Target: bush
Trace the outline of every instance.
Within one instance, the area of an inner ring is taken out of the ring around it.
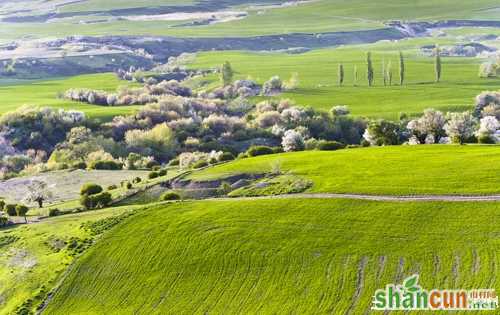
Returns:
[[[16,212],[18,216],[26,216],[26,215],[29,210],[29,208],[28,207],[24,205],[18,204],[15,209],[16,209]]]
[[[481,134],[483,135],[479,135],[478,139],[478,143],[483,144],[495,144],[495,141],[490,135],[486,134]]]
[[[193,168],[195,169],[199,169],[205,167],[207,167],[209,165],[207,161],[201,160],[199,161],[194,164],[193,163]]]
[[[181,200],[181,196],[177,193],[175,192],[171,192],[166,192],[160,196],[160,201],[170,201]]]
[[[178,158],[174,158],[176,159],[172,159],[168,164],[168,166],[179,166],[180,162],[180,159]]]
[[[230,161],[235,159],[234,155],[232,153],[228,152],[225,152],[220,156],[219,161],[221,162],[226,161]]]
[[[114,184],[107,187],[108,192],[109,191],[116,190],[118,188],[117,185]]]
[[[61,215],[61,213],[59,209],[55,208],[53,209],[49,209],[49,214],[48,212],[49,217],[53,217]]]
[[[83,185],[80,191],[80,195],[93,195],[101,193],[103,190],[103,188],[99,185],[91,183],[88,183]]]
[[[154,171],[156,172],[159,171],[161,169],[160,165],[156,165],[151,168],[153,172]]]
[[[151,161],[150,161],[146,164],[146,168],[150,169],[154,169],[155,167],[159,167],[160,164],[157,161],[153,160]]]
[[[126,184],[126,188],[130,190],[131,189],[133,188],[133,184],[131,182],[127,182]]]
[[[87,164],[84,162],[78,162],[72,165],[74,166],[71,166],[75,169],[85,170],[87,168]]]
[[[136,184],[143,182],[141,181],[143,180],[139,177],[135,177],[137,178],[134,178],[132,182]]]
[[[323,151],[333,151],[343,149],[345,148],[345,145],[342,143],[334,141],[320,141],[317,146],[317,149]]]
[[[251,157],[259,156],[264,155],[274,154],[274,152],[273,148],[266,146],[252,146],[247,150],[246,154]]]
[[[119,170],[123,169],[123,164],[118,162],[112,161],[95,161],[91,163],[89,167],[90,169],[99,170]]]
[[[112,202],[112,198],[110,193],[106,192],[105,192],[93,195],[83,195],[80,199],[80,204],[87,209],[92,209],[103,208],[107,206]]]
[[[282,147],[278,146],[277,147],[273,147],[272,149],[274,154],[276,154],[283,153],[284,151]]]
[[[16,209],[17,205],[15,204],[7,204],[5,207],[5,209],[6,213],[10,216],[16,216],[17,214]]]
[[[0,210],[4,210],[6,203],[5,201],[0,199]]]
[[[243,159],[248,158],[248,157],[247,153],[242,153],[244,152],[238,154],[237,159]]]
[[[151,172],[148,174],[148,178],[150,179],[154,179],[159,177],[159,173],[157,172],[153,172],[155,171]]]
[[[166,169],[161,169],[158,173],[160,177],[162,177],[166,176],[168,172],[167,171]]]

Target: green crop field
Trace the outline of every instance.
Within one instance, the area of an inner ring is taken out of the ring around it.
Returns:
[[[278,53],[214,52],[201,53],[192,67],[199,68],[217,67],[225,61],[230,61],[237,74],[237,78],[242,79],[250,77],[262,83],[275,74],[286,80],[294,73],[298,73],[300,82],[298,90],[281,94],[277,97],[294,99],[297,104],[329,111],[334,105],[348,105],[353,115],[397,119],[400,113],[411,115],[420,114],[425,108],[433,108],[445,111],[463,111],[473,109],[474,97],[483,91],[497,90],[500,85],[500,78],[492,79],[482,79],[478,77],[480,60],[473,58],[443,58],[443,75],[441,83],[435,83],[433,58],[416,55],[415,48],[426,42],[422,40],[408,40],[397,43],[384,42],[371,45],[347,46],[342,48],[315,50],[306,54],[294,55]],[[366,76],[366,51],[372,51],[375,70],[375,86],[368,87]],[[399,86],[399,72],[398,49],[406,49],[406,82],[404,86]],[[393,72],[393,86],[383,86],[382,64],[385,60],[386,65],[391,61]],[[338,67],[341,62],[345,67],[345,81],[342,87],[338,87]],[[354,86],[354,66],[358,69],[358,86]]]
[[[120,86],[129,84],[125,81],[121,81],[113,74],[106,73],[100,74],[84,75],[66,78],[25,82],[21,82],[14,84],[10,82],[4,85],[0,84],[0,114],[14,110],[24,105],[31,106],[51,106],[59,108],[68,109],[80,110],[86,113],[90,118],[98,118],[104,120],[108,120],[117,115],[129,114],[135,111],[139,107],[135,106],[126,106],[106,107],[74,102],[58,98],[58,94],[63,93],[67,90],[73,88],[87,88],[108,91],[114,91]]]
[[[90,237],[89,232],[79,228],[83,222],[93,222],[107,218],[116,216],[135,208],[133,207],[102,210],[47,219],[40,223],[0,230],[0,277],[1,281],[0,292],[0,314],[13,314],[16,308],[39,293],[45,287],[45,293],[54,286],[61,275],[74,258],[67,246],[72,238],[82,240]]]
[[[310,151],[264,156],[239,160],[194,173],[187,178],[197,181],[214,180],[240,174],[255,174],[270,173],[274,165],[279,164],[283,172],[288,172],[312,180],[314,185],[308,192],[323,193],[345,193],[403,195],[420,194],[426,195],[439,194],[491,194],[500,193],[500,146],[445,146],[435,145],[431,146],[404,146],[351,149],[330,152],[320,151]]]
[[[421,274],[421,283],[424,288],[478,288],[498,286],[499,215],[500,203],[465,204],[447,203],[389,203],[342,200],[261,200],[257,201],[225,201],[195,202],[154,206],[128,220],[108,233],[77,262],[46,310],[47,314],[91,313],[96,314],[218,314],[223,313],[268,314],[287,313],[310,314],[363,314],[368,311],[375,290],[417,272]]]
[[[320,0],[293,6],[275,7],[249,6],[250,1],[241,1],[242,5],[229,8],[234,11],[241,10],[247,12],[247,18],[221,23],[198,26],[174,27],[192,20],[178,21],[126,21],[113,19],[87,24],[80,24],[79,21],[86,20],[95,9],[107,11],[112,9],[135,8],[140,12],[140,8],[149,8],[162,5],[178,5],[178,12],[182,12],[182,6],[193,4],[193,1],[168,0],[142,1],[111,1],[104,3],[92,0],[63,6],[59,9],[70,16],[65,19],[55,20],[50,23],[0,23],[0,37],[16,39],[21,34],[29,34],[36,37],[78,35],[124,34],[129,35],[165,35],[199,37],[254,36],[258,35],[292,33],[301,32],[305,33],[346,31],[384,28],[384,22],[395,20],[410,20],[427,21],[457,19],[498,20],[498,4],[496,0],[460,1],[447,0],[443,1],[426,0],[412,1],[378,1],[357,0],[353,1],[333,0]],[[89,16],[78,15],[71,17],[71,12],[80,13],[89,11]]]

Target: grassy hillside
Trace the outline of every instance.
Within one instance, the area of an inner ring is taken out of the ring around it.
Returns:
[[[47,219],[40,223],[6,229],[0,229],[0,277],[1,281],[0,292],[0,314],[14,314],[14,310],[23,303],[40,293],[42,297],[55,285],[57,279],[74,259],[72,255],[75,251],[67,246],[74,241],[81,245],[83,240],[92,238],[90,232],[80,228],[81,224],[85,222],[94,222],[119,215],[132,209],[133,207],[102,210]]]
[[[471,109],[476,95],[485,90],[496,90],[500,84],[500,79],[480,79],[478,75],[480,60],[473,58],[443,58],[443,74],[441,83],[435,84],[434,58],[418,56],[415,51],[420,45],[432,43],[430,41],[417,39],[395,43],[383,42],[372,45],[349,46],[336,49],[324,49],[298,55],[274,53],[224,52],[209,52],[200,54],[193,66],[203,68],[216,67],[228,60],[237,72],[237,78],[242,79],[250,77],[262,83],[275,74],[286,80],[295,72],[299,74],[299,89],[279,96],[295,100],[298,104],[311,106],[328,111],[333,105],[348,105],[354,115],[398,119],[399,113],[418,114],[431,107],[445,111],[462,111]],[[375,71],[375,87],[368,87],[366,76],[366,51],[373,51],[373,59]],[[399,86],[399,68],[398,49],[404,50],[406,55],[406,82],[404,87]],[[383,61],[392,63],[393,86],[383,86],[382,67]],[[342,87],[338,86],[338,65],[343,63],[345,70],[345,81]],[[354,67],[358,68],[358,77],[357,86],[354,86]]]
[[[331,152],[311,151],[265,156],[240,160],[194,173],[187,178],[197,181],[212,180],[238,174],[251,173],[269,173],[274,165],[278,163],[282,170],[311,180],[315,183],[309,192],[326,193],[335,193],[387,194],[392,195],[427,194],[493,194],[500,193],[500,146],[434,146],[404,146],[351,149]]]
[[[72,109],[84,111],[90,117],[105,120],[110,120],[113,116],[132,113],[138,107],[134,106],[126,106],[106,107],[74,102],[58,98],[58,94],[62,93],[71,88],[86,88],[110,91],[115,91],[117,87],[128,84],[127,82],[117,79],[115,75],[107,73],[105,74],[96,74],[79,76],[54,80],[41,81],[34,81],[27,83],[0,85],[0,114],[14,110],[19,107],[24,105],[33,106],[52,106],[65,109]]]
[[[116,227],[79,260],[46,310],[46,314],[90,313],[95,314],[215,314],[226,313],[265,314],[286,313],[315,314],[364,314],[369,308],[374,290],[419,271],[423,288],[498,288],[498,276],[499,217],[500,203],[465,204],[443,203],[385,203],[343,200],[264,200],[258,201],[226,201],[198,202],[156,206]]]
[[[366,0],[345,1],[341,0],[325,0],[313,1],[295,6],[278,7],[248,6],[253,1],[230,1],[234,6],[230,10],[247,12],[248,16],[243,19],[220,23],[197,26],[178,26],[196,20],[172,21],[149,21],[145,20],[135,21],[118,20],[111,18],[107,20],[100,17],[96,23],[82,24],[78,22],[97,18],[90,13],[97,10],[107,11],[115,9],[137,8],[137,15],[144,14],[142,9],[166,5],[178,5],[178,12],[183,12],[182,6],[195,4],[192,0],[118,1],[110,1],[106,2],[90,0],[67,5],[60,8],[66,15],[65,19],[54,20],[49,23],[0,23],[0,37],[16,39],[21,34],[30,34],[40,37],[50,36],[120,34],[127,35],[166,35],[199,37],[252,36],[269,34],[330,32],[383,28],[385,22],[393,20],[410,20],[429,21],[455,19],[498,20],[498,4],[497,0],[459,1],[448,0],[444,1],[426,0],[411,1],[385,0],[370,1]],[[214,6],[213,10],[218,10],[221,6]],[[206,8],[195,10],[204,12]],[[216,1],[203,1],[209,4]]]

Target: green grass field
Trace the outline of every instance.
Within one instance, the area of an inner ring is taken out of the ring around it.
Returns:
[[[14,110],[24,105],[33,106],[51,106],[59,108],[68,109],[80,110],[86,113],[90,118],[98,118],[102,120],[108,120],[117,115],[123,115],[133,113],[139,106],[126,106],[106,107],[74,102],[58,98],[58,94],[72,88],[86,88],[110,91],[116,91],[117,87],[129,84],[125,81],[121,81],[113,74],[107,73],[100,74],[84,75],[66,78],[47,80],[32,81],[27,83],[22,83],[12,84],[12,82],[8,82],[4,85],[0,84],[0,114]]]
[[[80,225],[85,222],[93,222],[118,215],[135,208],[133,207],[101,210],[47,219],[40,223],[6,229],[0,229],[0,277],[1,281],[0,292],[0,314],[14,314],[14,310],[23,303],[37,295],[44,285],[48,291],[54,286],[61,275],[74,259],[68,251],[64,242],[68,243],[71,238],[85,239],[90,237],[89,232],[81,229]]]
[[[252,314],[363,314],[368,311],[375,290],[393,282],[399,283],[405,277],[419,272],[423,288],[494,288],[499,286],[498,274],[499,218],[500,203],[463,204],[445,203],[389,203],[343,200],[261,200],[257,201],[223,201],[197,202],[154,206],[126,221],[108,233],[76,263],[47,309],[45,314],[126,314],[233,314],[237,313]]]
[[[196,172],[186,178],[196,181],[216,180],[239,174],[255,174],[270,173],[273,166],[278,162],[282,170],[313,181],[314,185],[307,192],[322,193],[344,193],[401,195],[424,194],[422,195],[443,194],[457,195],[466,194],[476,195],[500,193],[500,146],[469,146],[434,145],[430,146],[403,146],[350,149],[335,151],[310,151],[272,155],[244,159]]]
[[[497,0],[459,1],[447,0],[443,1],[425,0],[413,1],[383,0],[372,1],[362,0],[349,1],[339,0],[321,0],[294,6],[276,8],[248,7],[248,4],[235,7],[231,10],[245,10],[249,15],[244,19],[210,25],[187,27],[172,27],[190,21],[118,21],[114,19],[102,23],[78,24],[87,16],[82,16],[45,23],[0,23],[0,38],[18,39],[20,34],[29,34],[36,37],[77,35],[119,35],[159,35],[205,37],[249,36],[303,32],[307,33],[349,31],[353,30],[383,28],[384,22],[392,20],[410,20],[427,21],[456,19],[499,20]],[[92,0],[60,7],[64,13],[127,8],[141,8],[162,5],[191,5],[194,1],[167,0],[143,1],[111,1],[104,3]]]
[[[484,90],[497,90],[500,85],[500,79],[482,79],[478,77],[480,60],[473,58],[443,58],[443,71],[442,80],[439,84],[434,83],[434,58],[418,56],[415,47],[431,43],[431,39],[404,40],[396,43],[383,42],[371,45],[348,46],[335,49],[324,49],[298,55],[273,53],[225,52],[213,52],[201,53],[192,67],[199,68],[217,67],[225,61],[230,61],[237,74],[236,79],[252,78],[262,83],[275,74],[286,80],[295,72],[299,74],[300,84],[297,90],[279,95],[278,98],[290,98],[300,105],[309,106],[323,110],[329,110],[335,105],[348,105],[353,115],[397,119],[400,113],[411,115],[419,115],[425,108],[434,108],[444,111],[463,111],[473,109],[474,97]],[[368,87],[366,76],[366,51],[372,51],[375,70],[375,86]],[[406,55],[406,84],[399,87],[398,49],[404,50]],[[394,77],[393,86],[383,86],[382,67],[383,60],[387,64],[391,61]],[[338,86],[338,67],[341,62],[345,67],[345,81],[342,87]],[[358,84],[354,86],[354,66],[358,68]],[[211,78],[216,82],[216,78]]]

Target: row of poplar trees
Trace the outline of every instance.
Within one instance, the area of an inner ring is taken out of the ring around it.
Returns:
[[[390,61],[386,66],[385,61],[382,64],[382,74],[383,82],[384,86],[390,85],[389,86],[393,85],[393,76],[392,65]],[[435,72],[435,82],[437,83],[441,81],[442,67],[441,56],[439,47],[436,47],[435,54],[435,60],[434,64]],[[367,80],[370,87],[374,85],[375,76],[374,71],[371,52],[367,52]],[[405,58],[401,51],[399,54],[399,85],[403,86],[405,82],[406,74]],[[339,64],[338,69],[338,85],[341,86],[344,84],[345,74],[345,70],[343,64]],[[357,86],[358,78],[358,70],[357,66],[354,66],[354,72],[353,76],[354,86]]]

